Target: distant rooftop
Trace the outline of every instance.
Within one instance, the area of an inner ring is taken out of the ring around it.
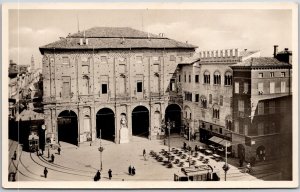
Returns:
[[[161,34],[160,35],[156,35],[127,27],[96,27],[87,30],[72,34],[69,34],[66,38],[62,38],[57,41],[44,46],[40,47],[40,51],[43,55],[44,50],[63,49],[120,49],[143,48],[158,48],[162,49],[175,48],[193,49],[197,48],[197,46],[185,43],[170,39]],[[83,44],[81,44],[81,39],[89,39]]]
[[[244,61],[231,66],[232,67],[291,67],[292,65],[288,63],[282,62],[276,59],[277,58],[269,57],[253,57]]]

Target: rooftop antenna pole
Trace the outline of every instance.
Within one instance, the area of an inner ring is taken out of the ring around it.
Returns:
[[[79,19],[77,14],[77,24],[78,32],[80,32],[79,25]]]

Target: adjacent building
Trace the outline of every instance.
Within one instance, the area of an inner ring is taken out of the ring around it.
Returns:
[[[76,33],[44,46],[40,47],[40,51],[43,56],[43,76],[44,80],[43,97],[46,129],[48,138],[53,142],[64,141],[76,144],[88,141],[93,141],[100,137],[108,139],[117,143],[128,142],[132,135],[143,136],[153,139],[160,137],[165,131],[162,127],[165,118],[175,121],[174,130],[179,130],[181,126],[181,113],[182,105],[176,101],[183,101],[178,92],[176,83],[177,63],[193,55],[195,50],[196,46],[166,38],[163,34],[155,35],[129,28],[103,27],[96,27],[85,31]]]
[[[283,156],[284,151],[289,150],[289,145],[291,148],[292,114],[292,88],[291,84],[292,80],[291,72],[292,68],[290,57],[291,53],[286,50],[277,55],[277,45],[274,48],[274,57],[253,57],[239,63],[231,66],[233,73],[233,110],[232,115],[233,119],[232,136],[232,142],[237,144],[232,147],[237,153],[238,157],[248,160],[265,160],[265,159]]]

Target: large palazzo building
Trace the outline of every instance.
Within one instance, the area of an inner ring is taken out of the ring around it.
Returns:
[[[132,135],[144,136],[150,139],[155,139],[165,134],[161,125],[165,118],[176,122],[172,131],[179,131],[181,127],[182,96],[178,92],[176,75],[177,63],[193,55],[196,47],[189,44],[180,42],[164,37],[164,34],[155,35],[129,28],[99,27],[76,33],[44,46],[40,47],[40,51],[43,56],[44,96],[44,103],[45,123],[47,136],[52,142],[63,141],[75,144],[96,140],[100,136],[105,139],[120,143],[120,133],[121,127],[128,127],[129,141]]]

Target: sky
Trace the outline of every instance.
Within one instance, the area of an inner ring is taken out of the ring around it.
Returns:
[[[272,56],[273,52],[273,45],[279,45],[279,50],[286,48],[292,49],[292,10],[144,10],[102,10],[9,10],[9,58],[20,64],[30,64],[32,54],[35,60],[36,66],[41,66],[42,56],[39,51],[39,47],[50,43],[59,40],[59,37],[65,37],[70,33],[74,33],[78,31],[78,25],[80,30],[88,29],[92,27],[130,27],[155,34],[164,33],[166,37],[198,46],[197,52],[199,51],[238,48],[252,50],[261,50],[261,56]]]

